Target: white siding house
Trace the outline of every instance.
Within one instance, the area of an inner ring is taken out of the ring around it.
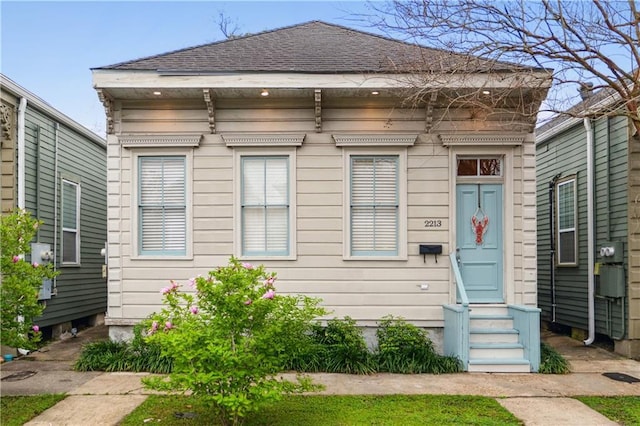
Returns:
[[[317,21],[94,69],[93,83],[104,104],[108,122],[108,323],[113,338],[122,338],[137,321],[161,307],[161,289],[171,279],[184,281],[226,263],[230,254],[278,273],[279,292],[319,296],[333,317],[352,316],[361,326],[374,327],[380,318],[391,313],[431,330],[434,342],[466,362],[473,347],[447,342],[444,306],[469,314],[463,299],[497,309],[493,316],[507,316],[510,304],[536,314],[536,207],[534,127],[537,109],[549,85],[548,71],[479,61]],[[468,297],[460,299],[449,253],[457,250]],[[424,251],[442,250],[442,255],[420,254]],[[526,364],[526,371],[536,370],[535,361]]]

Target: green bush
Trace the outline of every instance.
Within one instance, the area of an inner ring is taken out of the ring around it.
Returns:
[[[541,341],[541,361],[539,369],[539,373],[548,374],[566,374],[570,372],[570,369],[568,361],[552,347]]]
[[[378,371],[385,372],[411,374],[422,373],[436,374],[457,372],[462,370],[458,358],[441,356],[435,352],[431,341],[424,330],[399,318],[386,315],[380,323],[376,333],[378,340],[378,348],[376,356]]]
[[[0,332],[0,344],[16,348],[35,349],[42,336],[37,325],[33,324],[34,319],[42,314],[45,306],[38,301],[39,291],[43,283],[43,279],[53,279],[57,274],[53,269],[53,264],[40,265],[35,260],[31,263],[25,261],[23,257],[31,252],[30,243],[36,234],[41,222],[31,217],[30,213],[25,210],[18,210],[10,214],[2,217],[0,224],[0,274],[2,278],[0,288],[1,323]]]
[[[160,345],[148,343],[143,338],[141,325],[135,325],[134,330],[134,339],[130,342],[99,341],[90,343],[84,346],[80,355],[74,366],[76,371],[99,371],[114,372],[118,371],[145,372],[164,374],[171,372],[172,366],[172,358],[162,355]]]
[[[155,377],[144,380],[147,386],[155,390],[189,392],[204,399],[222,424],[239,424],[248,413],[256,411],[265,404],[281,399],[283,394],[316,389],[307,378],[298,377],[298,382],[292,382],[276,377],[277,373],[283,371],[290,353],[299,345],[302,336],[309,331],[312,321],[326,312],[318,306],[319,299],[277,295],[274,284],[277,276],[273,273],[267,274],[262,266],[256,267],[239,261],[232,257],[228,265],[209,272],[207,277],[201,276],[190,281],[194,291],[182,292],[179,284],[172,281],[170,286],[163,289],[165,308],[144,323],[147,328],[147,342],[159,345],[163,355],[173,359],[173,368],[168,377]]]
[[[347,316],[342,319],[335,318],[328,321],[326,327],[316,324],[313,328],[313,339],[320,351],[315,356],[323,361],[321,371],[333,373],[364,374],[369,374],[375,372],[371,356],[361,330],[356,325],[356,321]]]

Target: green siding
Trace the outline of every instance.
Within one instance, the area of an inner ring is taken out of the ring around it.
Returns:
[[[72,129],[61,124],[58,133],[58,176],[54,178],[54,148],[55,138],[54,121],[40,111],[27,107],[25,140],[26,144],[26,208],[44,222],[37,238],[39,242],[54,244],[54,196],[56,183],[58,192],[57,264],[60,274],[56,280],[57,294],[47,301],[43,316],[37,321],[40,326],[52,325],[106,312],[106,280],[102,278],[102,265],[105,259],[99,254],[106,241],[106,147],[98,145]],[[80,266],[61,266],[62,219],[61,214],[61,177],[80,183],[81,200],[80,213]]]
[[[538,236],[538,286],[539,306],[542,310],[541,319],[552,321],[551,295],[549,197],[548,193],[549,183],[555,175],[567,176],[573,174],[577,175],[578,209],[578,267],[556,267],[556,323],[584,329],[588,329],[587,268],[587,206],[586,165],[586,131],[581,121],[574,126],[537,146],[537,202]],[[627,128],[625,119],[604,117],[596,120],[593,124],[594,129],[595,223],[596,248],[608,240],[626,241],[627,231],[626,219],[627,215]],[[623,327],[621,302],[596,298],[596,332],[619,338]],[[594,258],[598,261],[597,251]]]

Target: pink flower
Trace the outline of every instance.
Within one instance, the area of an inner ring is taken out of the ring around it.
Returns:
[[[262,299],[273,299],[275,294],[275,293],[273,289],[269,289],[262,297]]]
[[[242,263],[242,267],[244,267],[246,269],[250,270],[254,269],[253,265],[249,263]]]
[[[252,304],[252,300],[251,299],[247,299],[244,303],[244,305],[248,305],[247,306]]]
[[[193,315],[198,314],[199,311],[197,306],[191,306],[190,310]]]
[[[33,262],[32,266],[35,268],[39,267],[39,264],[37,262]]]
[[[38,333],[40,329],[38,325],[33,325],[32,328],[33,331],[37,333],[37,331]]]
[[[13,259],[13,263],[16,263],[20,261],[20,259],[21,261],[20,256],[14,255],[12,261]]]
[[[161,289],[161,294],[167,294],[172,290],[168,287],[165,287]]]
[[[165,326],[164,331],[169,330],[173,328],[173,324],[169,321],[168,320],[165,324]]]
[[[188,284],[190,287],[194,287],[196,282],[196,278],[191,278],[188,280]]]
[[[268,279],[264,281],[265,288],[266,287],[272,287],[275,282],[276,278],[274,277],[269,277]]]

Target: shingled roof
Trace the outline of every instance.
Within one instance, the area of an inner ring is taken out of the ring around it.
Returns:
[[[472,56],[462,55],[412,44],[320,21],[312,21],[306,23],[184,49],[98,68],[105,70],[141,70],[163,72],[207,73],[226,72],[279,72],[312,73],[376,73],[430,71],[436,72],[458,70],[482,72],[491,69],[495,72],[497,63],[503,69],[513,70],[515,65],[482,60]]]

